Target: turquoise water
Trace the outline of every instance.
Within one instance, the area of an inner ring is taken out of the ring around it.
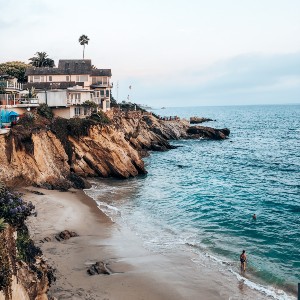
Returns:
[[[272,285],[294,293],[300,278],[300,105],[273,106],[246,106],[175,108],[153,111],[157,114],[169,116],[177,115],[181,117],[202,116],[217,120],[203,125],[219,128],[228,127],[231,131],[230,139],[222,141],[192,140],[171,142],[181,147],[167,152],[154,152],[145,160],[148,172],[147,176],[123,181],[109,180],[95,181],[94,191],[98,191],[97,200],[110,205],[105,208],[122,216],[122,220],[143,238],[146,246],[155,251],[164,252],[174,248],[185,250],[189,248],[208,253],[222,261],[228,261],[233,271],[238,271],[238,256],[244,248],[248,256],[248,269],[251,279],[267,286]],[[254,213],[258,216],[256,222],[251,218]]]

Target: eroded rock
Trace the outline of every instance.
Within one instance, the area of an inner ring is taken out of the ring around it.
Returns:
[[[107,266],[107,264],[102,261],[99,261],[92,265],[91,265],[87,271],[88,274],[91,275],[97,275],[101,274],[106,275],[110,275],[112,273]]]
[[[55,235],[55,239],[58,241],[61,241],[70,239],[72,237],[76,237],[79,235],[76,232],[67,230],[65,230],[61,232],[60,233]]]
[[[192,126],[187,129],[188,138],[194,138],[194,139],[198,138],[202,138],[218,140],[229,138],[228,137],[230,133],[230,130],[226,128],[222,129],[215,129],[210,127],[198,126]]]

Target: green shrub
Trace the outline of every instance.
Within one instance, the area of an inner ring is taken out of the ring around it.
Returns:
[[[53,119],[53,113],[51,109],[46,103],[43,103],[38,106],[40,107],[37,107],[37,112],[40,116],[45,117],[45,118],[50,120]]]
[[[24,261],[29,264],[31,264],[35,262],[35,257],[41,255],[42,253],[43,252],[39,248],[35,246],[33,241],[30,238],[28,229],[25,225],[18,229],[17,236],[16,244],[18,252],[18,257],[19,259]]]
[[[95,102],[87,100],[88,101],[83,102],[82,106],[84,107],[88,107],[92,108],[93,111],[97,111],[96,110],[98,106]]]
[[[27,129],[31,128],[33,127],[35,123],[35,119],[36,119],[34,114],[30,112],[26,112],[28,113],[25,113],[23,117],[18,120],[17,124],[22,126]]]
[[[111,122],[111,121],[106,115],[103,111],[98,111],[100,112],[95,113],[90,116],[90,119],[95,121],[100,124],[110,124]]]

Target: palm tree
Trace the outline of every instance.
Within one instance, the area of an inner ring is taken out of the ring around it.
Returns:
[[[30,63],[29,64],[35,67],[51,67],[51,68],[55,66],[54,60],[49,58],[48,59],[48,54],[45,52],[36,52],[35,57],[33,57],[29,59]]]
[[[82,35],[79,37],[79,41],[80,45],[83,45],[83,60],[84,58],[85,45],[87,45],[89,40],[88,36],[84,35]]]

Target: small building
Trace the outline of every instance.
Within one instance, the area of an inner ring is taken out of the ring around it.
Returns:
[[[37,92],[37,96],[39,99],[39,103],[46,103],[52,110],[55,115],[65,118],[81,117],[85,117],[91,114],[91,108],[84,105],[86,101],[93,101],[92,92],[89,90],[84,89],[80,86],[75,86],[65,89],[58,89],[45,91],[41,91]]]
[[[87,91],[86,95],[91,94],[90,100],[98,104],[103,111],[106,111],[110,109],[110,99],[112,86],[110,82],[111,78],[111,69],[98,69],[94,67],[89,59],[64,59],[59,61],[57,68],[50,68],[46,67],[36,68],[31,67],[26,70],[26,76],[28,76],[28,82],[25,86],[25,88],[29,88],[33,87],[38,91],[47,91],[58,89],[67,89],[70,96],[71,96],[79,91],[78,85],[79,87],[80,85],[81,95],[83,90]],[[76,87],[77,91],[71,92],[74,86]],[[50,103],[47,105],[51,106]]]

